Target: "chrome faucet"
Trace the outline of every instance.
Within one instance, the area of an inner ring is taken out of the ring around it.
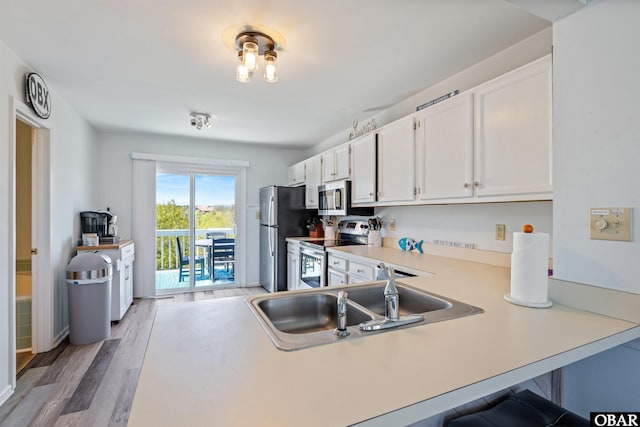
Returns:
[[[387,278],[387,283],[384,290],[385,304],[385,317],[392,321],[399,321],[399,297],[395,282],[395,272],[393,267],[387,266],[381,262],[378,266],[384,273]]]
[[[338,294],[337,309],[338,321],[338,325],[336,329],[334,329],[334,334],[341,337],[345,337],[349,335],[349,331],[347,329],[347,311],[348,293],[345,291],[340,291]]]
[[[382,319],[376,319],[358,324],[361,331],[373,331],[383,329],[396,327],[424,320],[424,316],[420,314],[411,314],[400,317],[399,313],[399,294],[395,284],[395,272],[393,267],[388,266],[381,262],[378,267],[386,277],[387,281],[384,291],[385,305],[385,317]]]

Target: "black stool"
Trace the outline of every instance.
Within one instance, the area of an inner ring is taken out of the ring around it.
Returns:
[[[589,421],[551,402],[528,390],[524,390],[511,396],[490,409],[466,415],[449,421],[447,426],[452,427],[545,427],[549,426],[566,427],[589,427]]]

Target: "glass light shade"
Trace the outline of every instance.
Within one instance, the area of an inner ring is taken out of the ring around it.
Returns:
[[[249,72],[253,72],[257,70],[258,66],[258,60],[259,52],[257,43],[250,41],[246,41],[243,45],[243,50],[242,54],[243,60],[243,64]]]
[[[244,83],[250,82],[250,75],[249,71],[245,65],[241,64],[239,64],[237,68],[236,77],[237,81]]]
[[[276,53],[272,51],[267,51],[269,52],[265,52],[264,59],[265,57],[265,63],[264,80],[267,82],[275,82],[278,80],[277,71],[277,57]]]

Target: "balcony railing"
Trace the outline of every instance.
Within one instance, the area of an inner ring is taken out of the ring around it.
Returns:
[[[178,269],[180,264],[179,256],[176,242],[176,238],[180,239],[181,248],[183,252],[183,256],[188,256],[190,253],[189,229],[171,229],[169,230],[156,230],[156,271]],[[195,229],[195,240],[202,239],[210,236],[219,237],[234,237],[234,228],[211,228],[207,229]]]

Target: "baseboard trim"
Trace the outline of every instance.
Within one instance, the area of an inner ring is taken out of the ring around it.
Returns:
[[[54,337],[53,345],[52,348],[56,347],[68,336],[69,332],[69,325],[67,325],[59,334]]]
[[[7,401],[9,397],[13,394],[14,390],[12,386],[11,385],[7,385],[5,389],[0,394],[0,406],[6,401]]]

